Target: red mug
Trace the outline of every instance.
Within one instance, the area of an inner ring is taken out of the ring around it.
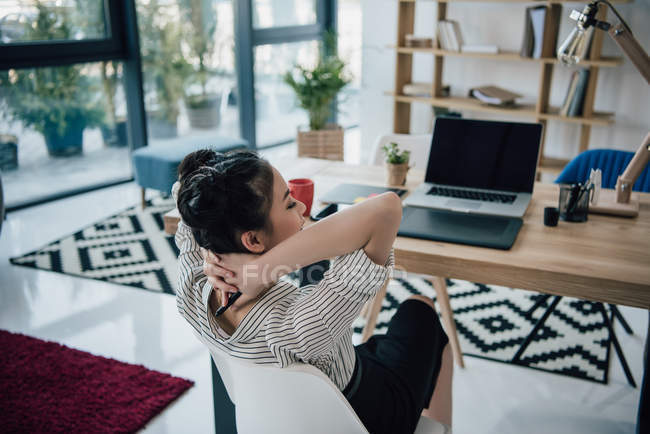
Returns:
[[[298,179],[292,179],[288,181],[288,185],[290,192],[291,196],[295,199],[303,203],[307,207],[303,215],[304,216],[309,216],[310,214],[314,193],[314,184],[312,180],[304,178],[300,178]]]

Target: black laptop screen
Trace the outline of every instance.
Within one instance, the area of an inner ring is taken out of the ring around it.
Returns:
[[[437,118],[435,125],[426,175],[426,182],[466,187],[522,192],[532,192],[533,188],[542,128],[541,124],[486,121],[455,118]]]

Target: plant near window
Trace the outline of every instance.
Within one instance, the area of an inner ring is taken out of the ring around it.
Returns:
[[[190,53],[186,56],[191,69],[184,90],[184,98],[190,123],[193,128],[216,128],[220,122],[220,112],[223,92],[216,92],[208,88],[208,81],[217,74],[214,68],[215,59],[219,57],[220,47],[218,47],[215,39],[218,19],[217,11],[212,0],[178,0],[184,24],[183,33]]]
[[[400,149],[397,143],[391,142],[391,143],[384,145],[382,149],[384,151],[387,170],[387,183],[390,185],[405,185],[407,173],[409,169],[410,151]]]
[[[332,126],[326,125],[331,113],[331,107],[337,95],[351,80],[345,74],[346,63],[336,55],[336,35],[332,33],[327,33],[324,38],[319,59],[314,67],[307,67],[296,65],[284,75],[284,82],[292,88],[296,96],[299,106],[308,112],[310,132],[298,132],[298,144],[299,156],[307,156],[343,160],[343,132],[340,126],[336,125]]]
[[[311,68],[295,65],[292,71],[287,72],[284,77],[284,81],[292,88],[296,95],[300,106],[308,112],[310,130],[320,130],[324,128],[330,115],[330,108],[332,103],[340,90],[351,81],[345,74],[346,63],[336,55],[330,54],[336,45],[336,35],[329,33],[325,38],[324,45],[326,53],[322,53],[315,67]]]
[[[62,157],[80,154],[82,150],[84,128],[100,126],[104,116],[97,90],[81,65],[3,71],[0,75],[0,97],[6,105],[6,113],[11,120],[20,121],[24,127],[30,127],[44,135],[49,156]],[[30,40],[68,40],[72,38],[72,31],[67,22],[65,9],[47,6],[37,1],[35,5],[37,13],[35,20],[30,20],[25,29],[26,37]]]
[[[177,120],[180,113],[179,102],[183,96],[184,85],[191,68],[182,51],[183,32],[178,17],[177,5],[170,3],[161,4],[156,0],[151,0],[148,4],[138,3],[138,21],[140,33],[141,53],[149,132],[154,137],[173,137],[177,135]]]

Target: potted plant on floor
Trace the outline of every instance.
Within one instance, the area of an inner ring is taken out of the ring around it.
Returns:
[[[0,96],[5,102],[9,119],[21,122],[24,127],[30,127],[43,134],[49,155],[55,157],[77,155],[82,152],[83,132],[85,128],[99,126],[103,116],[99,95],[85,71],[83,65],[67,65],[68,66],[3,71],[0,75]],[[28,40],[70,40],[74,31],[66,24],[70,21],[63,16],[66,12],[60,8],[50,7],[36,2],[37,14],[35,20],[30,20],[25,30]]]
[[[385,159],[387,170],[387,181],[388,185],[404,185],[406,182],[406,178],[409,167],[410,151],[406,150],[401,150],[395,142],[384,145],[383,150],[385,154]]]
[[[220,122],[222,99],[222,92],[216,92],[208,88],[208,82],[215,73],[213,69],[214,59],[218,57],[218,52],[215,38],[217,26],[217,12],[212,1],[202,0],[180,0],[181,13],[184,17],[184,25],[183,34],[186,39],[189,50],[188,60],[191,68],[185,90],[184,100],[191,128],[206,129],[216,128]]]
[[[101,77],[104,96],[106,100],[105,115],[104,119],[100,128],[105,145],[109,147],[124,147],[128,145],[127,132],[127,119],[123,116],[118,116],[115,99],[120,75],[118,63],[113,61],[105,61],[101,63]]]
[[[323,158],[339,160],[343,160],[343,129],[338,125],[327,124],[330,114],[330,108],[339,91],[351,81],[345,74],[345,62],[334,54],[336,45],[335,35],[328,34],[323,45],[325,53],[322,53],[315,67],[309,68],[298,65],[294,66],[293,70],[286,73],[283,81],[292,88],[296,95],[299,105],[308,112],[309,120],[309,131],[302,131],[298,128],[298,156],[303,157]]]
[[[191,69],[182,52],[182,40],[183,32],[177,16],[177,10],[173,4],[159,4],[157,0],[151,0],[149,4],[137,3],[138,22],[140,33],[141,50],[147,114],[147,124],[150,137],[158,138],[169,138],[178,136],[177,122],[180,111],[179,102],[182,98],[185,81]]]

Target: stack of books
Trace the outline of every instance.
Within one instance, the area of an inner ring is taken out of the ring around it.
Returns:
[[[463,40],[461,30],[458,22],[454,20],[439,20],[436,31],[436,38],[437,38],[439,47],[444,50],[451,51],[460,52],[463,45]]]
[[[520,98],[522,95],[518,94],[496,86],[490,85],[470,89],[469,96],[478,99],[483,102],[492,105],[497,105],[501,106],[514,105],[516,101],[516,98]]]
[[[578,69],[580,70],[573,71],[568,89],[563,103],[560,109],[559,115],[573,117],[582,115],[584,102],[589,76],[589,69]]]
[[[422,37],[416,36],[412,34],[406,34],[405,37],[405,47],[422,48],[430,48],[433,46],[433,42],[432,38],[426,37]]]

